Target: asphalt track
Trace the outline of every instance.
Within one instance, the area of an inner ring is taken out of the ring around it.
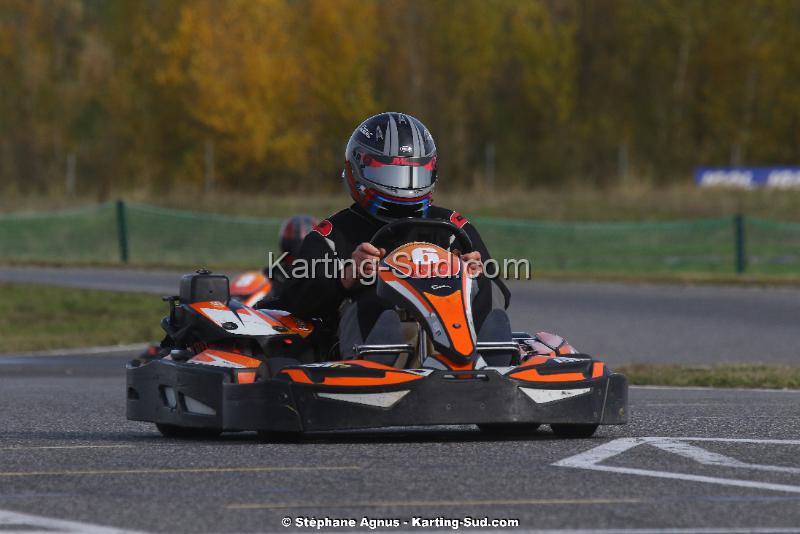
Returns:
[[[479,520],[519,520],[506,528],[558,533],[597,532],[653,533],[674,532],[800,532],[800,392],[641,388],[631,388],[631,424],[600,429],[593,440],[556,440],[546,426],[528,436],[490,437],[472,427],[395,429],[318,435],[293,445],[261,443],[251,433],[229,434],[217,440],[196,442],[162,438],[151,425],[124,419],[124,363],[132,351],[110,352],[0,356],[0,532],[268,532],[317,530],[295,525],[304,518],[354,519],[357,525],[321,530],[343,532],[366,529],[361,518],[397,521],[375,525],[378,532],[452,531],[454,518],[476,518],[478,527],[460,530],[497,532]],[[798,363],[798,290],[534,282],[513,285],[512,317],[521,328],[561,332],[580,348],[601,354],[611,363],[660,360],[685,362],[754,361]],[[111,270],[2,268],[0,279],[164,294],[175,292],[177,274]]]
[[[561,334],[582,351],[600,356],[611,365],[636,362],[668,362],[686,364],[703,364],[727,362],[762,362],[800,366],[800,288],[767,288],[561,282],[535,281],[510,283],[513,297],[510,312],[514,328],[534,332],[544,330]],[[161,295],[176,293],[179,273],[107,269],[62,269],[19,267],[0,267],[0,280],[129,291],[143,291]]]
[[[150,532],[252,532],[315,531],[311,528],[282,527],[282,519],[315,518],[355,519],[358,526],[323,530],[341,532],[359,530],[362,518],[398,520],[398,529],[378,524],[378,532],[452,531],[450,520],[463,517],[518,520],[520,529],[559,532],[800,532],[800,392],[635,388],[631,389],[631,425],[602,428],[593,440],[555,440],[546,426],[530,436],[492,438],[473,427],[410,429],[323,435],[295,444],[260,444],[252,433],[231,434],[215,441],[195,442],[161,438],[150,424],[125,421],[123,364],[128,355],[119,353],[87,356],[0,356],[0,532],[113,532],[112,528]],[[415,527],[415,517],[434,521],[429,529]],[[496,531],[486,526],[468,531]]]

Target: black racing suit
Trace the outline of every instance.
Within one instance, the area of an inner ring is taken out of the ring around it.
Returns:
[[[304,319],[320,318],[333,329],[339,322],[339,308],[345,299],[351,299],[358,304],[357,321],[364,338],[370,332],[382,311],[392,307],[377,296],[374,284],[369,286],[357,283],[349,290],[342,286],[340,272],[338,276],[326,276],[326,265],[320,261],[314,270],[309,267],[309,276],[292,276],[293,271],[289,271],[289,277],[281,297],[281,307]],[[370,241],[372,237],[385,223],[373,217],[355,203],[323,221],[304,239],[297,259],[302,260],[309,266],[313,260],[332,259],[347,260],[361,243]],[[490,254],[476,229],[462,216],[455,211],[432,205],[428,212],[428,218],[450,221],[464,229],[472,241],[474,250],[479,251],[484,262],[490,259]],[[477,332],[492,309],[492,282],[481,274],[477,280],[477,291],[472,303],[474,325]],[[330,274],[332,261],[327,268]],[[293,269],[299,265],[295,262]]]
[[[270,301],[274,303],[282,302],[282,297],[285,292],[285,288],[288,280],[287,274],[290,269],[293,260],[291,256],[287,256],[284,260],[279,263],[279,266],[272,267],[268,266],[262,269],[263,274],[269,279],[271,286],[270,290],[267,296],[258,303],[257,307],[270,307],[265,304]],[[262,301],[266,306],[260,306]]]

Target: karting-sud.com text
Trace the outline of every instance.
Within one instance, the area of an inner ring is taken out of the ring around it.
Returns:
[[[400,278],[413,277],[417,278],[448,277],[455,276],[462,268],[468,276],[474,277],[477,272],[491,279],[499,278],[507,280],[530,280],[532,276],[532,262],[527,259],[506,258],[501,261],[490,259],[485,261],[477,260],[455,261],[449,258],[434,257],[432,261],[418,262],[416,258],[399,253],[393,256],[393,274]],[[301,279],[322,278],[339,279],[348,271],[358,276],[362,284],[367,285],[374,284],[379,272],[389,268],[384,265],[366,261],[357,266],[353,260],[327,256],[323,258],[316,258],[309,260],[297,257],[291,264],[286,264],[287,252],[277,257],[270,251],[267,256],[267,264],[266,275],[272,279],[277,273],[284,278]]]

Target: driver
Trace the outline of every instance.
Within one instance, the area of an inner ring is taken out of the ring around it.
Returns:
[[[455,211],[430,204],[437,177],[437,151],[431,132],[417,119],[404,113],[386,112],[371,117],[360,124],[352,134],[346,148],[343,178],[355,203],[319,223],[303,242],[297,257],[311,267],[313,260],[352,259],[357,269],[344,269],[335,276],[329,276],[334,269],[319,261],[313,269],[309,267],[309,276],[290,278],[284,291],[285,309],[303,318],[319,317],[330,324],[338,324],[339,350],[342,358],[355,358],[354,345],[405,343],[399,316],[392,305],[377,296],[374,284],[364,284],[366,279],[372,278],[377,261],[388,251],[370,244],[369,240],[382,226],[398,218],[423,217],[448,221],[465,230],[472,240],[474,251],[461,255],[478,281],[472,304],[473,320],[480,341],[511,341],[511,330],[505,311],[492,309],[491,281],[482,274],[481,260],[486,261],[491,257],[475,227]],[[391,365],[397,356],[370,356],[370,359]]]

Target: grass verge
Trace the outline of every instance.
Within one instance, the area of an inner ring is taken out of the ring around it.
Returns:
[[[664,364],[632,364],[615,368],[614,370],[626,375],[631,385],[695,386],[706,387],[739,388],[800,389],[800,367],[760,364],[722,364],[710,366],[687,366]]]
[[[30,351],[132,343],[159,339],[163,334],[159,325],[160,320],[165,314],[165,306],[157,296],[149,295],[19,284],[0,284],[0,335],[2,352]]]
[[[689,181],[662,187],[639,183],[601,188],[588,185],[560,186],[522,188],[510,186],[489,191],[481,188],[458,188],[443,179],[435,194],[435,203],[457,210],[468,217],[482,216],[551,221],[657,221],[732,216],[738,212],[748,216],[785,221],[800,221],[800,190],[763,189],[749,190],[699,188]],[[101,199],[89,196],[68,197],[58,194],[47,196],[0,196],[0,213],[23,212],[36,212],[95,204],[99,200],[121,199],[179,209],[260,217],[283,217],[304,212],[324,218],[350,204],[350,200],[343,188],[332,191],[311,193],[307,191],[276,193],[270,190],[241,192],[222,191],[206,192],[181,189],[172,193],[158,194],[141,191],[115,191],[109,197]]]

